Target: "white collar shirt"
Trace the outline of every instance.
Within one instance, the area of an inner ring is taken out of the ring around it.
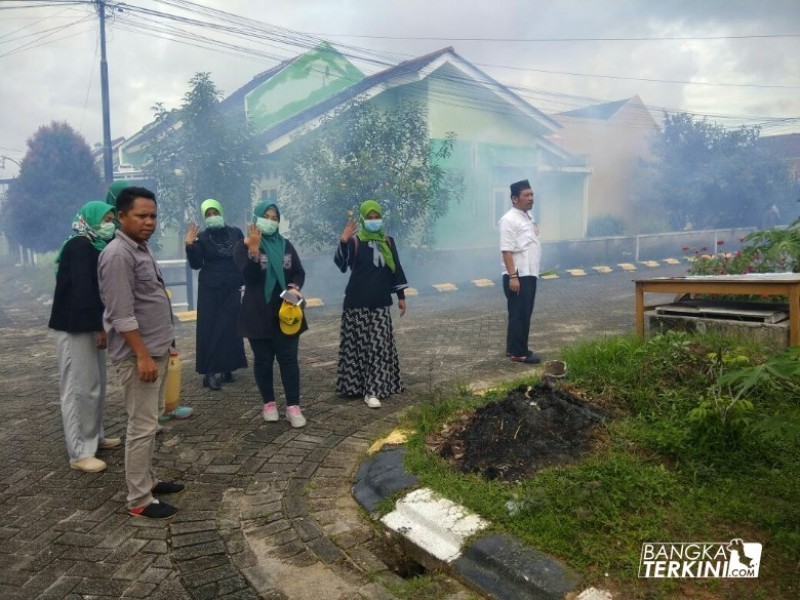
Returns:
[[[498,222],[500,234],[500,252],[512,252],[514,265],[520,277],[529,276],[538,277],[540,271],[541,253],[541,243],[539,237],[538,226],[528,212],[512,207]],[[502,264],[503,274],[508,274],[504,264]]]

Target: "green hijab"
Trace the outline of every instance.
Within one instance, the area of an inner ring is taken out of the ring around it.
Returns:
[[[102,201],[90,201],[81,207],[75,216],[72,225],[73,234],[63,243],[56,257],[56,263],[59,263],[65,245],[72,239],[79,236],[87,237],[90,241],[93,247],[100,251],[107,245],[107,241],[100,238],[97,232],[97,229],[105,216],[109,211],[116,212],[114,207]]]
[[[396,269],[392,253],[388,243],[388,239],[382,226],[377,232],[370,232],[366,230],[364,221],[369,213],[374,211],[381,215],[383,212],[379,203],[374,200],[366,200],[360,206],[360,220],[361,228],[357,235],[358,239],[363,242],[373,241],[377,243],[386,265],[394,274]]]
[[[275,284],[279,284],[282,291],[286,289],[286,285],[283,264],[286,242],[285,238],[277,231],[269,236],[261,232],[260,250],[268,257],[268,267],[265,274],[265,301],[270,304]],[[273,208],[276,212],[280,222],[280,212],[277,206],[268,200],[263,200],[255,205],[253,213],[255,222],[258,217],[263,217],[269,208]]]
[[[224,217],[224,211],[221,204],[217,200],[213,199],[207,199],[201,203],[200,211],[201,213],[201,218],[205,219],[206,212],[209,208],[213,208],[217,210],[220,216]]]
[[[116,208],[117,199],[121,191],[134,185],[129,180],[114,180],[109,188],[106,196],[105,203],[110,205],[114,208]]]

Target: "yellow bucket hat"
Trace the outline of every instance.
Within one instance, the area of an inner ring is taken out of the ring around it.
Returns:
[[[303,312],[301,307],[285,301],[284,300],[279,311],[279,321],[281,330],[284,334],[289,336],[297,334],[301,328],[303,316]]]

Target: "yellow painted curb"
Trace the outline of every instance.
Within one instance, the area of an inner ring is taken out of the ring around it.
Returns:
[[[185,311],[179,312],[174,313],[177,319],[182,322],[195,321],[197,318],[197,311]]]
[[[416,296],[418,295],[418,291],[416,288],[408,287],[409,288],[405,288],[404,292],[406,297],[412,296]]]
[[[413,431],[401,430],[394,430],[385,438],[380,439],[373,443],[368,450],[368,454],[373,454],[381,449],[385,445],[396,445],[405,443],[407,441],[407,437],[413,433]]]
[[[472,282],[475,286],[480,287],[493,287],[495,286],[494,282],[488,279],[478,279],[476,280],[472,280]]]
[[[309,307],[320,307],[324,306],[324,301],[320,298],[307,298],[306,301],[306,306]]]
[[[567,271],[570,275],[575,276],[585,276],[586,272],[582,269],[567,269]]]
[[[439,284],[433,284],[433,287],[439,292],[451,292],[459,290],[454,284],[450,283],[441,283]]]
[[[613,272],[611,268],[607,266],[595,266],[591,268],[599,273],[603,273],[604,274]]]
[[[665,258],[667,259],[663,259],[663,262],[670,265],[676,265],[680,264],[680,260],[672,258]]]
[[[660,266],[659,262],[653,260],[650,260],[646,261],[640,261],[640,263],[648,267],[654,268]]]
[[[626,271],[633,271],[637,270],[637,268],[634,264],[630,263],[618,263],[619,267]]]

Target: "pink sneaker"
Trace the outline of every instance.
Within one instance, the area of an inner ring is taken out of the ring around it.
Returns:
[[[264,421],[269,422],[278,422],[279,418],[277,407],[275,402],[270,402],[265,404],[264,403],[262,416]]]
[[[287,407],[286,416],[287,419],[290,423],[293,428],[303,428],[306,424],[306,420],[301,411],[300,407],[296,405]]]

